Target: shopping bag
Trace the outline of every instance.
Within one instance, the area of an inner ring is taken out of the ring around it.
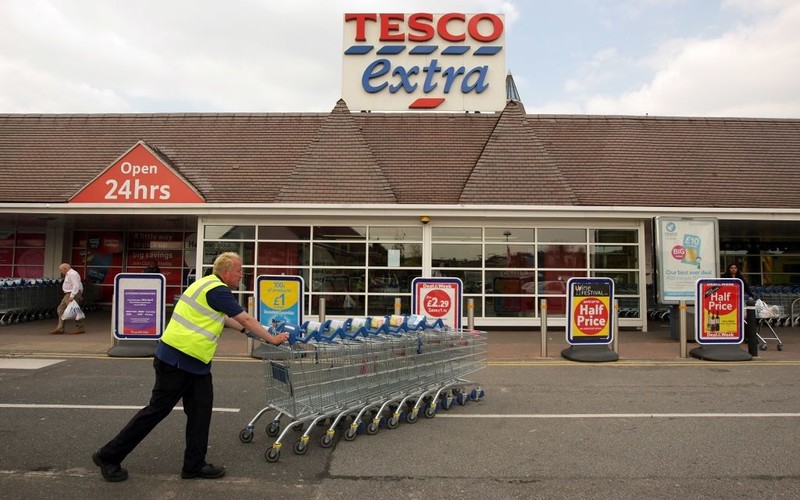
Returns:
[[[63,320],[75,319],[77,321],[84,319],[85,315],[79,305],[77,301],[71,301],[67,306],[64,312],[61,317],[62,321]]]

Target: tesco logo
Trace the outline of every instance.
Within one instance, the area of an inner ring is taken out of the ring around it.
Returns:
[[[367,23],[379,23],[380,31],[379,42],[426,42],[432,40],[435,34],[445,41],[452,42],[462,42],[468,38],[481,43],[495,42],[502,34],[504,29],[502,20],[496,15],[487,13],[477,14],[467,20],[466,15],[459,13],[452,13],[444,14],[435,23],[433,14],[427,13],[415,13],[407,16],[403,14],[345,14],[345,22],[355,22],[356,27],[354,41],[361,42],[367,41],[365,34]],[[481,21],[487,21],[491,28],[485,35],[479,28]]]
[[[377,105],[386,110],[422,109],[499,111],[505,104],[504,21],[501,15],[486,13],[475,14],[453,13],[440,14],[424,13],[353,13],[344,15],[343,98],[357,109],[370,110]]]

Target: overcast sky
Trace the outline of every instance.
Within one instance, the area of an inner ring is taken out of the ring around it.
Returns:
[[[0,0],[0,113],[251,112],[328,112],[341,96],[342,28],[344,12],[489,12],[506,14],[506,67],[512,72],[527,113],[774,117],[800,118],[800,2],[794,0],[438,0],[434,1],[384,0]]]

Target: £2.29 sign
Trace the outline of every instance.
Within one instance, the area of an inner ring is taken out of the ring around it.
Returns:
[[[461,328],[462,317],[463,285],[459,278],[416,278],[412,282],[412,313],[435,319],[441,319],[444,324],[455,329]]]
[[[572,278],[567,281],[568,296],[567,341],[573,345],[597,344],[601,345],[611,343],[613,339],[614,321],[613,305],[614,281],[608,278]]]
[[[140,141],[74,196],[69,203],[204,203],[203,197],[178,173],[145,144]]]

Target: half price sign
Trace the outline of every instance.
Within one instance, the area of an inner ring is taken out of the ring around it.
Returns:
[[[695,303],[698,311],[695,315],[696,339],[699,344],[740,344],[744,338],[744,284],[739,278],[720,278],[718,279],[697,279]]]
[[[608,278],[570,278],[567,283],[568,295],[567,341],[573,345],[577,344],[584,345],[590,344],[597,345],[602,345],[611,343],[613,339],[613,329],[614,322],[613,305],[614,282]]]

